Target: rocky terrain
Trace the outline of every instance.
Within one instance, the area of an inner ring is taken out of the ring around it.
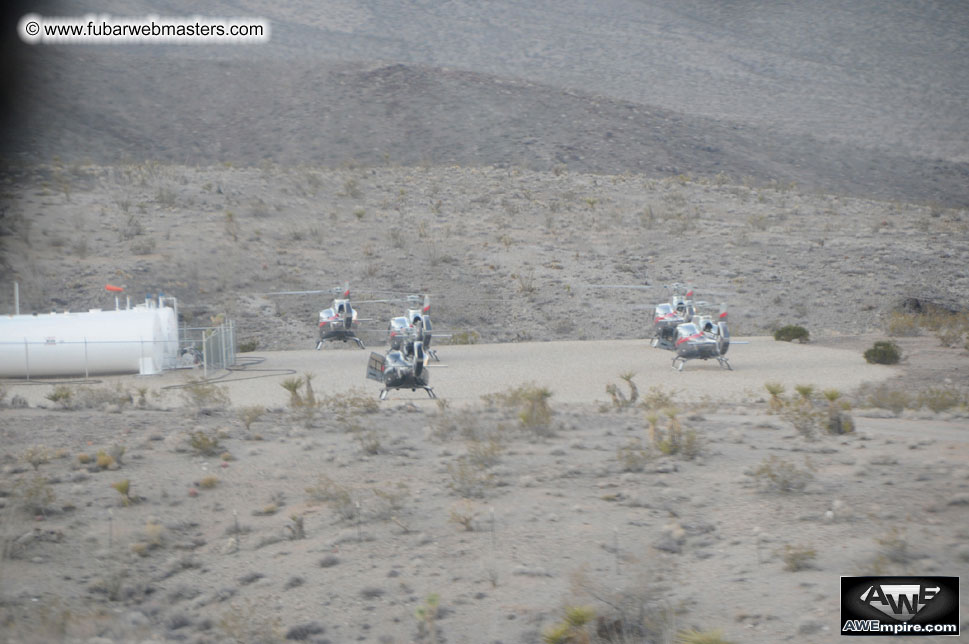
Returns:
[[[132,376],[0,383],[0,639],[4,642],[364,642],[827,643],[838,639],[839,577],[856,574],[969,574],[967,435],[969,366],[969,153],[966,12],[956,5],[865,0],[838,7],[816,2],[486,2],[216,2],[205,6],[209,16],[260,15],[272,23],[271,42],[259,46],[24,45],[13,34],[21,14],[193,15],[198,7],[181,2],[14,3],[5,8],[0,105],[0,313],[13,313],[16,281],[23,313],[111,308],[105,284],[123,285],[134,302],[160,292],[178,297],[181,323],[200,326],[231,318],[243,353],[239,368],[203,381],[195,369],[148,380]],[[368,347],[383,350],[387,321],[402,305],[371,300],[428,292],[446,366],[433,372],[441,402],[404,391],[379,406],[354,348],[314,351],[317,316],[331,294],[272,295],[350,286]],[[702,362],[674,375],[664,352],[646,348],[653,309],[673,282],[691,284],[702,301],[728,306],[731,331],[753,343],[731,350],[735,373]],[[876,341],[888,338],[902,349],[898,366],[868,365],[861,356]],[[811,333],[803,346],[774,342],[772,332],[794,323]]]

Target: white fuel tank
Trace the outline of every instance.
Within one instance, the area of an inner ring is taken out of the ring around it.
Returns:
[[[177,322],[173,308],[140,306],[130,309],[104,311],[95,309],[85,313],[60,313],[6,316],[0,317],[0,377],[44,377],[55,376],[70,377],[99,374],[126,373],[154,374],[177,362],[178,340]]]

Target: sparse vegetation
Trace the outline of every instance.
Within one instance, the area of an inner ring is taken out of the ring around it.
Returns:
[[[548,436],[552,430],[550,425],[552,413],[548,401],[553,395],[549,389],[531,383],[510,389],[505,392],[483,396],[483,400],[489,404],[498,404],[518,410],[518,418],[522,427],[542,436]]]
[[[228,393],[224,387],[198,379],[192,379],[181,389],[184,398],[188,405],[199,413],[206,413],[223,409],[228,406],[230,399]]]
[[[564,610],[564,615],[561,621],[544,629],[542,635],[543,644],[576,644],[587,643],[591,641],[591,635],[588,628],[596,617],[595,608],[582,606],[567,606]]]
[[[816,549],[807,546],[795,545],[785,545],[782,551],[779,553],[784,563],[784,569],[790,572],[795,572],[807,569],[812,568],[817,555]]]
[[[351,489],[338,483],[326,475],[319,475],[316,485],[305,488],[311,501],[326,503],[330,507],[344,520],[352,520],[359,516],[360,510],[360,504],[352,493]]]
[[[786,494],[800,492],[815,478],[810,464],[806,461],[806,465],[803,469],[788,461],[782,459],[775,455],[771,455],[763,460],[751,473],[765,491]]]
[[[130,488],[130,479],[123,479],[112,484],[111,487],[115,489],[120,494],[122,505],[127,507],[133,502],[129,494]]]
[[[494,476],[483,467],[472,462],[466,455],[447,465],[450,481],[449,486],[458,496],[466,498],[481,498],[485,496],[488,490],[494,486]]]
[[[431,644],[437,644],[439,637],[437,625],[437,620],[440,607],[440,597],[435,592],[426,597],[424,601],[415,611],[415,617],[417,621],[417,639],[421,642],[427,642]]]
[[[676,638],[676,644],[734,644],[732,641],[724,639],[722,630],[699,631],[695,629],[686,629],[678,632]]]
[[[619,375],[620,379],[626,383],[629,390],[628,397],[615,383],[611,383],[606,386],[606,392],[610,395],[613,405],[616,410],[623,410],[635,405],[639,397],[638,389],[633,380],[635,374],[631,372],[627,372]]]
[[[787,325],[777,329],[774,333],[774,340],[779,341],[791,342],[795,341],[804,343],[809,341],[809,334],[808,330],[801,326],[797,325]]]
[[[247,431],[251,431],[251,425],[264,415],[265,409],[261,406],[255,405],[243,407],[239,412],[239,417]]]
[[[453,333],[449,343],[453,345],[469,345],[476,344],[480,338],[480,336],[477,331],[472,330],[468,331],[461,331]]]
[[[876,341],[873,346],[864,352],[864,357],[868,363],[877,364],[890,365],[897,364],[901,359],[901,352],[898,346],[894,342],[888,341]]]
[[[222,449],[220,443],[218,436],[200,430],[191,433],[189,436],[189,444],[196,454],[203,456],[214,456],[220,453]]]
[[[198,483],[198,487],[202,489],[213,489],[218,485],[219,481],[218,477],[213,475],[209,475],[202,478]]]
[[[458,504],[452,507],[449,513],[449,521],[458,525],[468,532],[474,531],[474,521],[477,515],[470,500],[465,499]]]

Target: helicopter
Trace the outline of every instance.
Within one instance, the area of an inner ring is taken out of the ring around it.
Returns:
[[[435,361],[440,362],[437,352],[430,347],[433,336],[430,315],[430,295],[424,295],[423,304],[420,295],[409,295],[406,299],[410,307],[405,311],[405,315],[391,318],[388,331],[391,350],[401,350],[405,345],[418,341],[422,342],[423,350]],[[449,337],[450,333],[442,336]]]
[[[671,350],[676,349],[677,333],[677,328],[682,324],[691,322],[696,312],[696,305],[693,300],[693,290],[674,283],[670,288],[671,294],[669,302],[656,305],[653,319],[654,337],[651,342],[651,346]]]
[[[319,312],[319,337],[315,349],[320,350],[326,342],[340,341],[344,342],[353,341],[361,349],[366,349],[362,340],[355,334],[353,327],[364,319],[358,319],[357,312],[351,305],[349,284],[341,289],[294,291],[289,291],[269,293],[269,295],[302,295],[328,293],[338,294],[330,307]]]
[[[419,388],[427,392],[430,398],[436,398],[436,394],[429,385],[429,370],[427,366],[428,356],[421,341],[404,342],[401,349],[392,349],[385,355],[372,351],[368,361],[366,377],[381,383],[384,387],[379,394],[379,400],[384,401],[391,389],[410,389],[414,392]]]
[[[711,315],[700,315],[694,314],[689,321],[681,323],[674,328],[675,340],[672,350],[677,354],[673,359],[672,368],[681,372],[687,361],[694,359],[707,360],[713,358],[717,360],[722,369],[732,370],[726,355],[730,345],[730,336],[727,324],[727,313],[725,305],[721,305],[719,315],[715,318]]]

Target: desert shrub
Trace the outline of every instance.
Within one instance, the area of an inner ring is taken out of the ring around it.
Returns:
[[[905,540],[903,532],[896,527],[892,527],[886,534],[875,538],[877,546],[877,556],[881,557],[892,563],[907,563],[911,560],[907,541]]]
[[[678,644],[734,644],[730,641],[724,638],[721,630],[700,631],[692,629],[682,630],[677,633],[675,643]]]
[[[345,421],[354,416],[362,414],[369,414],[377,412],[380,408],[378,400],[363,389],[354,387],[342,393],[329,396],[322,396],[316,404],[321,408],[329,411],[340,420]]]
[[[375,429],[364,430],[364,429],[355,427],[352,431],[354,440],[359,444],[362,451],[368,455],[376,455],[382,452],[381,434]]]
[[[809,340],[809,332],[804,327],[797,325],[787,325],[777,329],[774,333],[774,339],[778,341],[793,342],[791,341],[806,342]]]
[[[844,434],[854,432],[854,422],[849,412],[850,408],[850,404],[845,401],[841,400],[841,393],[835,389],[829,389],[822,392],[825,398],[828,402],[826,430],[831,434]]]
[[[37,474],[32,477],[19,479],[14,485],[14,497],[15,501],[23,511],[33,515],[46,515],[47,511],[57,498],[47,478]]]
[[[863,402],[871,407],[890,410],[896,414],[900,413],[912,404],[912,399],[909,393],[902,389],[896,389],[886,383],[882,383],[873,387],[865,387],[861,389],[861,394]]]
[[[785,545],[784,549],[779,553],[784,563],[785,570],[795,572],[807,569],[813,567],[813,562],[817,555],[816,549],[810,547],[797,545],[793,546],[789,545]]]
[[[780,412],[780,416],[785,420],[791,423],[800,435],[809,440],[815,439],[817,434],[824,424],[824,412],[815,408],[810,398],[804,397],[796,400],[787,402]]]
[[[254,339],[240,342],[237,349],[239,353],[246,353],[255,351],[258,347],[258,340]]]
[[[497,436],[493,435],[484,440],[478,440],[474,438],[468,441],[467,450],[467,457],[470,462],[475,465],[482,468],[487,468],[498,464],[503,447],[500,440]]]
[[[617,457],[622,471],[629,472],[638,472],[643,471],[652,458],[652,454],[645,447],[641,440],[637,439],[632,439],[624,446],[620,447],[617,451]]]
[[[552,413],[548,401],[553,394],[549,389],[531,383],[510,389],[505,392],[488,395],[481,397],[489,404],[500,404],[504,406],[517,409],[521,426],[539,435],[549,435],[551,431],[550,423]]]
[[[266,644],[281,644],[286,641],[284,630],[278,617],[266,618],[260,609],[247,600],[244,604],[232,604],[229,611],[224,613],[218,624],[218,628],[230,641],[239,642],[260,642]]]
[[[763,460],[753,472],[752,474],[765,491],[772,492],[785,493],[801,492],[815,477],[808,463],[805,469],[798,468],[795,464],[781,459],[775,455],[771,455]]]
[[[431,593],[415,611],[414,615],[417,621],[417,641],[424,642],[435,642],[439,641],[439,635],[437,625],[437,621],[440,609],[440,597],[435,593]]]
[[[936,333],[936,337],[939,339],[942,346],[952,348],[961,344],[965,331],[961,328],[953,326],[940,328]]]
[[[567,606],[564,610],[564,615],[561,621],[544,629],[542,635],[543,644],[577,644],[591,641],[588,628],[596,617],[595,609],[591,607]]]
[[[39,469],[40,465],[48,463],[50,460],[50,451],[46,446],[40,445],[34,445],[25,450],[23,456],[23,460],[31,465],[35,471]]]
[[[57,385],[54,390],[46,395],[45,398],[59,407],[59,408],[66,409],[70,408],[74,393],[70,387],[63,385]]]
[[[642,406],[647,410],[659,410],[677,407],[675,399],[676,394],[676,390],[665,391],[660,386],[652,386],[643,397]]]
[[[632,379],[635,374],[631,372],[620,374],[620,379],[626,383],[629,390],[628,398],[616,383],[611,383],[606,386],[606,392],[610,395],[613,405],[616,410],[623,410],[628,408],[635,404],[639,397],[638,389]]]
[[[114,483],[110,486],[113,488],[120,494],[122,505],[127,507],[133,502],[129,495],[130,487],[130,479],[125,479]]]
[[[889,365],[896,364],[901,360],[901,352],[898,346],[894,342],[888,341],[876,341],[873,346],[864,352],[864,357],[868,363]]]
[[[107,452],[103,450],[99,450],[96,454],[95,460],[96,464],[99,469],[107,469],[114,465],[115,465],[115,459]]]
[[[886,326],[887,335],[894,337],[906,337],[917,336],[921,333],[919,315],[900,311],[894,311],[889,316]]]
[[[477,515],[470,500],[464,499],[460,504],[451,508],[449,515],[449,521],[463,527],[464,530],[470,532],[474,531],[474,520]]]
[[[249,406],[242,408],[239,412],[239,418],[248,432],[251,428],[251,424],[255,422],[265,413],[265,409],[261,406]]]
[[[338,483],[325,475],[319,475],[316,485],[305,488],[305,490],[312,501],[325,503],[335,510],[342,519],[351,520],[359,516],[360,506],[351,489]]]
[[[197,379],[192,379],[182,387],[182,393],[185,400],[191,407],[202,413],[225,408],[229,405],[230,399],[227,390],[223,387]]]
[[[677,455],[687,460],[691,460],[699,456],[701,449],[701,443],[695,429],[684,429],[678,418],[679,410],[672,408],[663,410],[663,414],[667,417],[667,423],[665,427],[661,427],[659,423],[659,416],[655,413],[647,414],[648,432],[651,445],[662,454],[668,456]]]
[[[767,382],[764,386],[765,388],[771,396],[769,403],[770,410],[773,412],[779,412],[784,406],[785,402],[782,396],[786,388],[781,383],[771,382]]]
[[[960,391],[950,388],[930,388],[920,392],[917,396],[916,400],[918,407],[926,407],[937,413],[948,410],[961,405],[964,401],[964,396]]]
[[[202,478],[199,482],[198,487],[202,489],[211,489],[215,488],[218,484],[219,480],[215,475],[209,475]]]
[[[449,487],[459,496],[465,498],[482,498],[494,484],[494,476],[484,468],[472,462],[466,456],[457,458],[454,463],[449,463],[447,467],[450,478]]]
[[[479,333],[473,330],[468,331],[462,331],[453,333],[449,343],[453,345],[467,345],[476,344],[480,338]]]
[[[198,455],[205,456],[213,456],[220,453],[221,447],[217,436],[207,434],[200,430],[192,433],[189,437],[189,445]]]

